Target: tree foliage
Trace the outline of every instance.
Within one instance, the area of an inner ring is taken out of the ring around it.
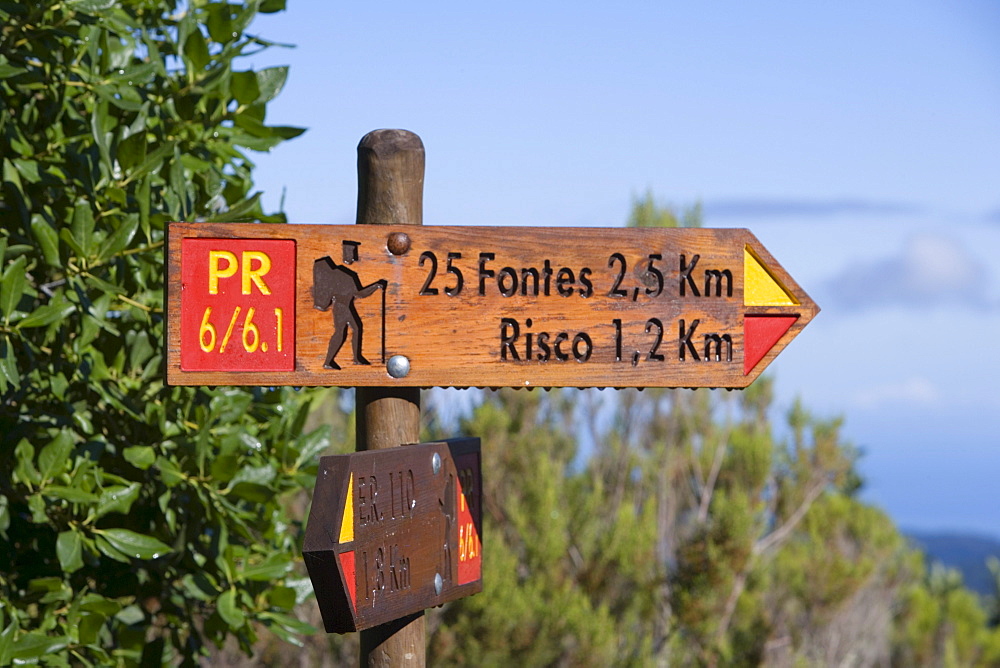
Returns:
[[[103,665],[195,661],[208,639],[221,643],[231,634],[248,650],[262,625],[287,639],[309,629],[288,612],[308,593],[308,584],[291,574],[300,519],[289,517],[281,501],[286,493],[313,484],[316,455],[329,443],[323,431],[302,430],[311,394],[274,390],[166,388],[163,379],[164,225],[170,220],[284,220],[263,214],[245,149],[267,150],[302,130],[264,125],[266,104],[281,91],[287,69],[239,70],[238,59],[270,44],[247,31],[256,14],[284,9],[284,0],[253,0],[244,4],[198,0],[45,0],[0,3],[0,219],[0,440],[0,665],[18,662]]]
[[[742,392],[672,390],[531,392],[506,390],[489,394],[461,421],[458,431],[483,437],[484,503],[484,594],[445,606],[429,646],[434,665],[712,666],[747,665],[994,665],[1000,632],[988,628],[984,611],[960,582],[946,593],[923,577],[921,561],[885,515],[857,498],[862,483],[855,471],[857,452],[841,437],[841,419],[820,419],[795,402],[781,424],[773,424],[773,384],[766,376]],[[679,214],[659,206],[648,195],[634,202],[631,226],[699,225],[698,209]]]

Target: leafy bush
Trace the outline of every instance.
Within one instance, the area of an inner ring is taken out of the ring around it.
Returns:
[[[236,71],[238,58],[271,45],[246,31],[258,13],[284,10],[284,0],[255,0],[241,5],[201,0],[74,0],[33,2],[0,2],[0,221],[0,541],[0,665],[38,661],[52,665],[194,662],[208,639],[221,643],[232,633],[247,651],[262,624],[288,640],[308,629],[289,612],[310,588],[291,573],[299,531],[282,506],[285,493],[313,485],[316,456],[329,442],[324,432],[303,433],[310,393],[287,390],[166,388],[163,381],[164,226],[169,220],[283,220],[283,216],[263,214],[244,149],[267,150],[302,130],[264,125],[266,104],[282,90],[286,68]]]

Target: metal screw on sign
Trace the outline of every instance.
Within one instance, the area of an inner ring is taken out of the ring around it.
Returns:
[[[438,453],[434,453],[432,457],[432,465],[433,471],[435,475],[439,473],[441,469],[441,458]]]
[[[395,355],[390,357],[387,363],[387,373],[394,378],[404,378],[410,373],[410,361],[406,356],[400,355]]]
[[[409,251],[411,244],[410,238],[406,233],[400,232],[396,232],[388,236],[387,245],[388,250],[394,255],[403,255]]]

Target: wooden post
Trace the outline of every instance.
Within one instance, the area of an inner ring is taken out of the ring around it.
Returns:
[[[357,224],[378,225],[422,225],[422,205],[424,166],[424,146],[416,134],[403,130],[376,130],[364,136],[358,146],[358,189]],[[420,416],[420,390],[416,388],[386,388],[358,387],[356,391],[356,451],[395,447],[402,444],[419,442]],[[426,638],[425,619],[422,612],[361,632],[361,668],[424,667],[426,659]],[[398,237],[391,242],[398,245],[409,242]]]

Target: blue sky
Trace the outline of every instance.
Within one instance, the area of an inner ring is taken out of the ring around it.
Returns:
[[[847,437],[866,452],[859,468],[868,481],[866,495],[906,528],[975,530],[1000,536],[1000,391],[1000,260],[1000,4],[991,1],[679,3],[507,2],[482,8],[470,3],[333,3],[321,0],[289,0],[286,13],[261,17],[252,28],[268,39],[298,45],[256,57],[256,66],[291,64],[289,83],[269,109],[269,123],[309,127],[308,133],[268,154],[256,154],[256,179],[269,209],[283,204],[291,222],[353,223],[356,200],[356,144],[371,129],[396,126],[419,133],[427,149],[424,224],[622,226],[634,197],[650,191],[660,202],[682,208],[701,202],[707,227],[748,227],[824,310],[771,366],[782,407],[798,395],[817,415],[845,415]]]

